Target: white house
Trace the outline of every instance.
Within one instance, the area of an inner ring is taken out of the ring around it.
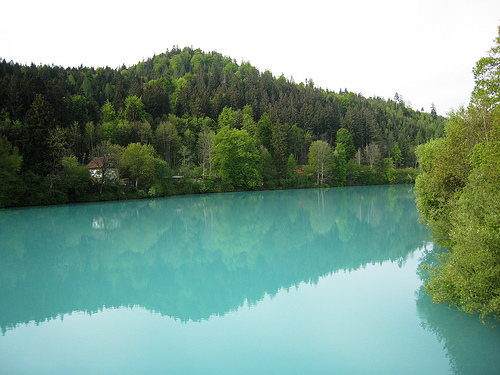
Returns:
[[[109,163],[105,163],[105,157],[94,157],[87,166],[89,168],[89,172],[92,178],[97,181],[101,181],[104,174],[105,181],[117,181],[119,176],[117,167],[110,167]]]

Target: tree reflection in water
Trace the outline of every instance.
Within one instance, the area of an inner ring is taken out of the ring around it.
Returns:
[[[422,322],[422,327],[434,334],[442,344],[447,354],[453,374],[467,375],[478,374],[500,374],[500,361],[498,361],[498,353],[500,353],[500,327],[492,326],[493,322],[486,322],[482,324],[477,316],[470,316],[460,312],[455,308],[443,304],[437,305],[432,300],[425,292],[423,286],[416,292],[417,311]],[[425,252],[420,264],[432,264],[436,261],[436,254],[443,251],[439,247],[434,251]],[[423,278],[427,277],[424,271],[420,271]]]
[[[304,283],[316,283],[322,276],[389,261],[402,265],[407,257],[428,240],[428,235],[419,224],[411,186],[376,186],[370,187],[218,194],[174,197],[162,199],[8,210],[0,211],[0,291],[0,325],[3,332],[28,321],[42,322],[76,311],[91,313],[107,307],[137,306],[184,321],[198,321],[237,310],[246,303],[253,305],[268,295],[273,296],[280,291]],[[466,373],[480,362],[466,359],[467,347],[487,334],[481,325],[477,326],[461,314],[450,314],[449,310],[432,304],[420,291],[417,297],[417,307],[424,326],[444,341],[453,367],[459,373]],[[485,357],[498,353],[498,331],[493,331],[491,353],[485,353]],[[452,319],[469,321],[466,334],[452,329],[453,324],[466,324]],[[466,339],[471,333],[474,340]]]

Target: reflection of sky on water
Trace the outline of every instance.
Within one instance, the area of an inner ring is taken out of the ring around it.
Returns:
[[[420,280],[407,271],[418,267],[418,251],[407,260],[403,268],[392,262],[366,266],[358,271],[338,273],[321,277],[316,284],[303,282],[295,287],[281,290],[274,296],[267,295],[252,307],[245,302],[237,310],[198,322],[186,322],[152,313],[141,307],[106,308],[94,314],[75,313],[38,325],[33,323],[21,326],[3,338],[7,351],[3,353],[12,363],[34,372],[41,367],[53,373],[61,373],[71,366],[79,373],[92,373],[97,369],[106,373],[142,372],[157,373],[166,368],[175,373],[200,373],[212,368],[215,373],[310,373],[312,368],[316,374],[335,370],[341,373],[399,373],[404,368],[406,374],[447,373],[448,361],[441,351],[441,345],[430,332],[423,330],[415,314],[414,296],[407,292],[419,288]],[[15,362],[16,354],[25,352],[26,339],[35,349],[36,356],[27,361],[23,358]]]

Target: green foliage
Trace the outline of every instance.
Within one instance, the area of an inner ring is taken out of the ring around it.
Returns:
[[[123,118],[128,121],[144,121],[146,118],[146,114],[145,107],[142,101],[142,99],[134,95],[126,98],[125,103],[125,108],[123,112]]]
[[[398,142],[397,143],[396,141],[391,149],[391,158],[392,158],[396,168],[401,164],[403,159],[401,150],[400,150]]]
[[[335,173],[336,186],[344,186],[346,182],[347,176],[347,153],[343,142],[338,142],[335,151],[335,167],[334,165]]]
[[[63,157],[61,162],[62,166],[61,179],[62,188],[67,196],[67,200],[70,202],[77,202],[86,199],[92,188],[92,181],[87,167],[80,164],[75,156],[71,156],[67,157]]]
[[[224,108],[218,118],[218,129],[220,129],[226,126],[230,127],[231,128],[235,128],[237,124],[236,120],[235,113],[232,109],[233,108],[225,107]]]
[[[180,145],[180,137],[177,130],[175,123],[171,121],[161,122],[157,128],[155,134],[155,140],[154,144],[156,149],[164,160],[171,165],[175,162],[176,158],[175,159],[176,151]]]
[[[257,124],[257,132],[258,138],[260,142],[266,149],[271,150],[272,148],[272,135],[273,125],[271,119],[267,113],[264,113],[259,120]]]
[[[351,159],[346,165],[346,179],[349,183],[351,185],[357,185],[360,177],[361,173],[364,173],[364,169],[363,171],[364,166],[362,166],[355,161],[355,159]]]
[[[17,150],[12,148],[12,145],[10,144],[5,136],[0,136],[0,208],[12,205],[16,203],[16,188],[20,181],[19,173],[21,169],[22,157],[17,154]]]
[[[201,161],[202,169],[202,176],[212,176],[212,163],[214,148],[214,143],[215,133],[206,126],[199,135],[199,139],[198,141]]]
[[[299,173],[297,169],[297,166],[296,161],[293,155],[294,154],[290,154],[288,160],[287,159],[286,172],[286,177],[283,181],[283,184],[285,188],[292,188],[299,187]]]
[[[276,170],[278,174],[278,178],[284,178],[286,175],[286,167],[287,159],[286,155],[287,149],[287,139],[286,127],[278,121],[273,127],[272,132],[271,140],[272,154],[273,159],[276,166]]]
[[[165,161],[158,158],[152,158],[154,169],[152,180],[152,186],[149,190],[149,195],[155,197],[160,197],[170,195],[173,191],[173,173],[169,165]]]
[[[109,122],[114,122],[116,118],[116,113],[113,105],[108,99],[105,104],[103,106],[101,110],[102,116],[102,120],[104,123]]]
[[[111,139],[113,144],[114,143],[122,146],[126,146],[131,142],[133,130],[132,125],[129,121],[125,120],[120,120],[116,125],[114,129],[115,131],[113,135],[115,136]]]
[[[252,105],[245,105],[242,112],[242,130],[246,130],[252,137],[255,137],[257,132],[256,125],[253,116],[253,110],[251,106]]]
[[[470,159],[471,165],[476,168],[479,168],[487,163],[490,156],[491,155],[488,146],[482,143],[478,143],[473,147]]]
[[[137,187],[141,186],[146,187],[150,186],[155,172],[154,151],[151,147],[137,143],[130,143],[123,151],[121,158],[122,175],[127,176],[135,180],[135,186]]]
[[[266,189],[275,189],[278,187],[277,182],[277,173],[273,159],[269,151],[265,147],[261,146],[260,152],[262,167],[263,187]]]
[[[297,166],[296,161],[293,155],[294,154],[290,154],[288,159],[287,162],[287,171],[288,177],[292,177],[296,175]]]
[[[94,120],[96,113],[96,103],[94,102],[88,97],[80,95],[73,95],[71,98],[71,115],[73,120],[78,122],[83,123]]]
[[[343,128],[341,128],[337,131],[336,136],[336,144],[337,146],[341,142],[344,146],[345,151],[346,155],[346,159],[349,160],[353,158],[356,152],[352,136],[347,129]]]
[[[89,99],[93,97],[93,91],[91,82],[88,78],[86,76],[82,84],[81,88],[85,96],[85,97],[89,98]]]
[[[116,179],[115,172],[120,163],[120,154],[121,150],[120,147],[112,144],[108,141],[101,141],[92,151],[92,156],[97,159],[96,167],[97,167],[99,176],[94,178],[99,185],[99,194],[103,194],[104,190],[109,186],[113,188],[116,183]]]
[[[403,158],[395,164],[398,168],[415,166],[414,149],[416,145],[443,135],[444,118],[406,108],[400,96],[397,103],[390,99],[368,98],[343,90],[337,93],[315,87],[311,79],[305,84],[297,84],[283,76],[276,78],[270,71],[260,72],[246,61],[239,66],[232,58],[216,53],[177,47],[127,68],[66,68],[55,66],[24,66],[0,60],[0,136],[4,136],[22,160],[21,170],[15,172],[15,182],[8,205],[54,203],[59,201],[144,196],[144,192],[111,184],[94,185],[88,194],[81,188],[65,190],[63,158],[74,156],[79,164],[88,164],[103,141],[126,150],[129,144],[139,144],[154,148],[156,155],[167,163],[175,175],[186,176],[182,183],[175,186],[177,192],[184,191],[195,192],[200,190],[199,177],[212,175],[213,179],[203,187],[204,191],[224,191],[225,187],[243,189],[251,185],[254,189],[262,182],[266,188],[277,188],[320,185],[316,169],[314,179],[296,172],[291,180],[287,166],[287,155],[292,154],[299,168],[310,163],[308,153],[313,142],[323,140],[332,148],[343,142],[348,166],[358,149],[358,171],[347,172],[346,184],[380,183],[383,178],[372,170],[379,170],[382,159],[390,156],[391,147],[398,142]],[[232,180],[215,177],[210,139],[226,127],[245,130],[254,141],[259,161],[257,169],[262,178],[249,185],[245,182],[236,187]],[[329,184],[337,183],[334,168],[330,164],[324,171],[321,180]],[[151,188],[154,178],[147,179],[139,179],[140,189]],[[475,116],[479,119],[484,117],[484,111],[477,110]],[[364,163],[371,166],[370,172],[363,174]],[[131,177],[129,166],[120,170]],[[163,195],[163,190],[157,188],[153,195]],[[72,190],[73,197],[68,198],[66,192]]]
[[[483,321],[492,318],[500,321],[500,141],[500,87],[498,83],[500,36],[499,27],[499,38],[489,57],[478,62],[474,71],[476,83],[469,108],[453,115],[446,127],[445,138],[417,147],[417,153],[423,173],[418,176],[416,186],[418,208],[433,231],[436,240],[449,250],[441,256],[439,265],[425,265],[430,270],[426,288],[435,302],[451,303],[467,313],[478,314]]]
[[[30,108],[26,113],[24,131],[22,142],[27,146],[22,148],[22,154],[24,162],[23,166],[28,167],[34,172],[41,175],[46,175],[50,170],[51,164],[51,156],[48,150],[48,139],[49,131],[57,126],[54,117],[54,109],[48,100],[40,93],[33,101]]]
[[[482,320],[490,317],[500,320],[500,190],[499,182],[500,172],[498,165],[493,167],[489,165],[474,171],[467,186],[463,190],[459,198],[455,203],[451,214],[452,228],[450,234],[451,250],[442,257],[442,263],[431,270],[431,276],[427,287],[431,295],[436,302],[448,302],[458,306],[467,313],[478,313]]]
[[[261,164],[260,156],[254,140],[245,130],[232,129],[227,126],[219,131],[215,137],[214,162],[218,174],[222,179],[223,183],[238,189],[256,189],[262,185]]]
[[[161,118],[162,115],[170,111],[170,98],[168,93],[169,85],[167,81],[164,78],[160,80],[152,80],[143,86],[143,91],[142,100],[145,107],[145,111],[149,114],[154,118]]]
[[[392,158],[385,158],[384,160],[383,158],[382,169],[382,174],[389,184],[391,184],[395,182],[397,178],[397,172],[395,168],[394,163]]]
[[[448,236],[450,229],[450,214],[451,204],[455,196],[465,184],[467,178],[470,171],[470,165],[468,161],[468,151],[464,143],[463,135],[467,127],[466,119],[453,116],[448,122],[446,130],[447,137],[432,141],[424,145],[418,146],[416,151],[422,172],[416,181],[417,206],[431,227],[434,235],[445,247],[449,247]]]
[[[499,28],[499,32],[495,40],[496,45],[491,48],[487,57],[481,58],[476,64],[473,70],[475,81],[475,85],[472,97],[472,101],[476,107],[488,111],[500,104],[500,25]]]
[[[314,172],[316,176],[316,184],[321,187],[325,181],[325,176],[331,169],[333,165],[333,152],[330,145],[324,141],[315,141],[310,145],[308,157],[309,161],[308,170]]]

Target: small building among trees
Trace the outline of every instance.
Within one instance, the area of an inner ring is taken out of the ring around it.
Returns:
[[[118,168],[114,167],[107,161],[105,156],[100,157],[95,157],[88,163],[87,167],[89,168],[89,172],[92,178],[97,181],[101,182],[104,175],[104,180],[109,181],[117,181],[119,176],[118,172]]]

